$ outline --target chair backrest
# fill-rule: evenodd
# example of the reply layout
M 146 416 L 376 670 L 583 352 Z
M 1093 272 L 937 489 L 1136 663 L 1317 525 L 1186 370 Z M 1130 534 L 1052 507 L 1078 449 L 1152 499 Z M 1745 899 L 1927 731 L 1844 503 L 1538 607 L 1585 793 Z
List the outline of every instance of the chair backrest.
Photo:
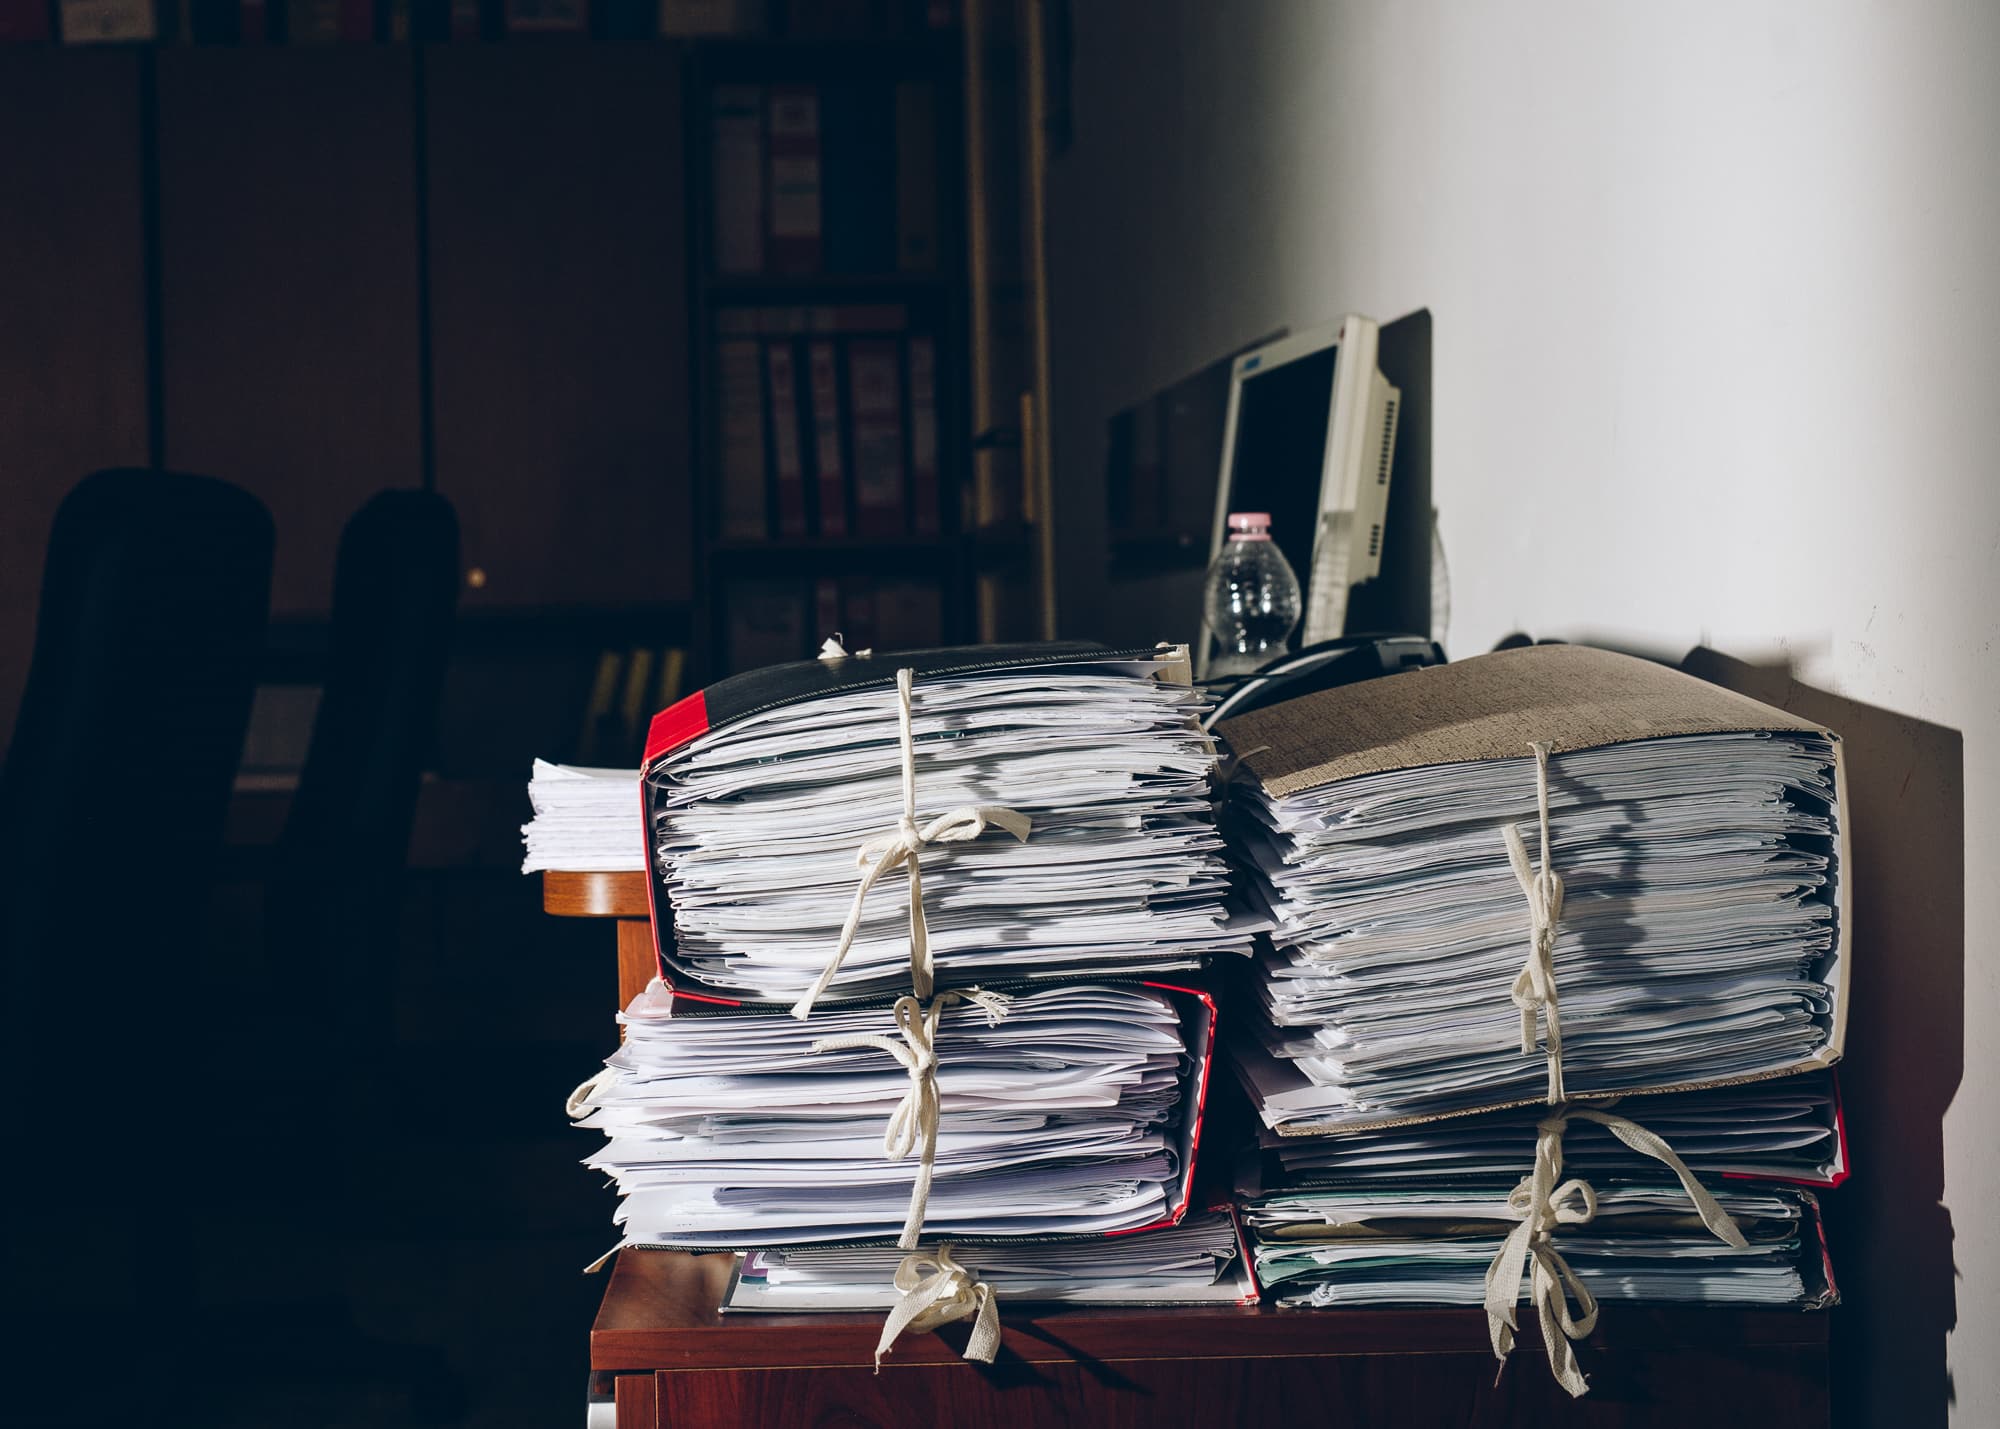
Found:
M 177 473 L 122 469 L 87 476 L 60 505 L 51 531 L 30 670 L 0 784 L 0 862 L 15 890 L 6 923 L 21 932 L 26 915 L 77 889 L 94 889 L 86 908 L 143 912 L 147 942 L 155 946 L 167 923 L 192 926 L 218 850 L 266 633 L 273 539 L 271 517 L 254 497 L 221 481 Z
M 458 585 L 459 535 L 454 509 L 444 497 L 414 489 L 379 492 L 350 519 L 343 533 L 336 564 L 329 657 L 313 732 L 283 836 L 287 862 L 307 859 L 322 867 L 402 869 L 424 765 L 434 750 L 437 714 L 454 623 Z
M 217 480 L 157 471 L 109 470 L 85 478 L 61 504 L 52 527 L 29 675 L 0 783 L 0 1070 L 11 1157 L 0 1195 L 1 1276 L 27 1304 L 59 1269 L 46 1250 L 87 1236 L 114 1246 L 127 1236 L 146 1249 L 101 1283 L 108 1304 L 130 1290 L 157 1302 L 186 1293 L 191 1250 L 186 1228 L 197 1185 L 190 1129 L 210 1124 L 197 1082 L 203 1053 L 243 1034 L 211 1011 L 203 992 L 204 927 L 266 631 L 273 542 L 272 520 L 256 498 Z M 146 1183 L 145 1214 L 124 1226 L 102 1204 L 130 1188 L 85 1184 L 60 1154 L 92 1107 L 115 1117 L 123 1160 Z

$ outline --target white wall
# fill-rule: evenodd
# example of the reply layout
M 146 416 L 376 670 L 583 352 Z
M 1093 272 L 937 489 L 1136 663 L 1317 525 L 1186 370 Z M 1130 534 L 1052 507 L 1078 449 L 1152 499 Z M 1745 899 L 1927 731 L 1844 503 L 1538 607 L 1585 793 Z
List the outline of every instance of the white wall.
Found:
M 1446 0 L 1079 0 L 1075 5 L 1074 146 L 1052 173 L 1058 480 L 1065 548 L 1064 632 L 1088 634 L 1102 598 L 1102 519 L 1092 486 L 1061 475 L 1100 468 L 1108 414 L 1267 330 L 1361 310 L 1385 319 L 1424 305 L 1436 315 L 1434 481 L 1454 590 L 1450 648 L 1468 655 L 1508 631 L 1613 637 L 1677 651 L 1698 643 L 1785 664 L 1808 685 L 1963 733 L 1964 905 L 1963 1075 L 1944 1121 L 1943 1184 L 1959 1272 L 1950 1364 L 1960 1424 L 2000 1424 L 2000 1095 L 1986 1050 L 2000 1040 L 1993 934 L 2000 918 L 2000 684 L 1994 651 L 2000 591 L 2000 5 L 1923 3 L 1450 3 Z M 1874 949 L 1856 988 L 1891 992 L 1897 949 Z M 1873 1318 L 1896 1287 L 1866 1278 Z

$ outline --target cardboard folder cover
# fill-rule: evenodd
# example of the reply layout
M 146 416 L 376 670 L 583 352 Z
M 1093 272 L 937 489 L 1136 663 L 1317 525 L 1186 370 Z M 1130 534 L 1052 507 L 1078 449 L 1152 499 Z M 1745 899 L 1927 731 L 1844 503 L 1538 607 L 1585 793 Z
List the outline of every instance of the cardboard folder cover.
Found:
M 1833 948 L 1817 975 L 1833 997 L 1824 1040 L 1808 1058 L 1755 1076 L 1720 1077 L 1643 1088 L 1646 1093 L 1733 1084 L 1833 1065 L 1842 1056 L 1852 958 L 1849 864 L 1851 834 L 1841 742 L 1834 733 L 1786 712 L 1643 659 L 1577 646 L 1542 646 L 1498 653 L 1313 694 L 1222 722 L 1218 729 L 1244 770 L 1273 798 L 1297 795 L 1365 776 L 1444 765 L 1531 759 L 1530 742 L 1547 741 L 1554 755 L 1681 736 L 1774 732 L 1815 735 L 1832 744 L 1834 857 L 1827 877 L 1836 920 Z M 1530 1103 L 1518 1098 L 1377 1123 L 1386 1127 Z M 1582 1101 L 1594 1094 L 1579 1088 L 1571 1094 Z

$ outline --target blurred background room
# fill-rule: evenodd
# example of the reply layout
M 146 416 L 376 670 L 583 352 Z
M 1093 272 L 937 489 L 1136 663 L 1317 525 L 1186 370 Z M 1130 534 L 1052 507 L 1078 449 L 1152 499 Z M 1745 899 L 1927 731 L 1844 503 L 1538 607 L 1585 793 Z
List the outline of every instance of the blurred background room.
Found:
M 1516 633 L 1720 660 L 1767 699 L 1881 717 L 1871 838 L 1906 864 L 1917 915 L 1883 906 L 1853 1058 L 1884 1071 L 1858 1100 L 1836 1376 L 1845 1423 L 2000 1421 L 2000 1233 L 1982 1215 L 2000 1189 L 2000 1082 L 1964 1054 L 1998 1033 L 2000 609 L 2000 270 L 2000 9 L 1940 1 L 1638 5 L 1282 0 L 0 0 L 0 882 L 5 884 L 8 1322 L 25 1422 L 521 1426 L 577 1423 L 612 1205 L 560 1100 L 615 1039 L 604 930 L 545 913 L 520 847 L 533 760 L 634 769 L 651 715 L 730 672 L 809 656 L 835 631 L 857 650 L 1032 639 L 1197 640 L 1233 356 L 1281 335 L 1372 314 L 1405 405 L 1394 449 L 1398 594 L 1353 615 L 1473 655 Z

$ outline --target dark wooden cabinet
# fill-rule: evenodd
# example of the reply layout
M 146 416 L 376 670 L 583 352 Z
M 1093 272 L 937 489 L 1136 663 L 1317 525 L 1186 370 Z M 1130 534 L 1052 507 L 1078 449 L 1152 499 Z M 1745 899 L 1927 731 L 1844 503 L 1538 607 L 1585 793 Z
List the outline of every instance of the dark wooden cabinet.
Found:
M 7 508 L 0 520 L 0 747 L 11 733 L 33 643 L 33 622 L 50 525 L 59 502 L 80 476 L 101 466 L 144 465 L 148 459 L 147 310 L 140 56 L 127 50 L 80 51 L 0 47 L 0 267 L 0 488 Z
M 467 607 L 662 605 L 691 598 L 691 473 L 684 154 L 680 47 L 521 45 L 439 47 L 426 55 L 429 240 L 437 486 L 459 509 L 467 572 L 479 572 L 463 593 Z
M 615 1264 L 590 1344 L 597 1385 L 614 1396 L 618 1429 L 753 1423 L 771 1428 L 929 1424 L 995 1429 L 1027 1424 L 1119 1429 L 1246 1425 L 1524 1425 L 1549 1426 L 1824 1425 L 1828 1419 L 1826 1314 L 1607 1306 L 1598 1330 L 1580 1350 L 1592 1392 L 1574 1401 L 1550 1377 L 1531 1316 L 1512 1359 L 1497 1379 L 1482 1312 L 1477 1309 L 1296 1311 L 1234 1306 L 1161 1309 L 1005 1309 L 1003 1349 L 992 1367 L 963 1362 L 964 1325 L 902 1339 L 876 1375 L 871 1358 L 881 1322 L 877 1315 L 721 1315 L 715 1309 L 728 1276 L 729 1256 L 629 1250 Z
M 423 484 L 412 53 L 392 46 L 335 46 L 263 50 L 196 46 L 163 48 L 157 55 L 162 390 L 166 465 L 230 480 L 254 493 L 271 509 L 276 528 L 272 611 L 284 615 L 323 615 L 329 607 L 335 550 L 344 522 L 375 491 Z

